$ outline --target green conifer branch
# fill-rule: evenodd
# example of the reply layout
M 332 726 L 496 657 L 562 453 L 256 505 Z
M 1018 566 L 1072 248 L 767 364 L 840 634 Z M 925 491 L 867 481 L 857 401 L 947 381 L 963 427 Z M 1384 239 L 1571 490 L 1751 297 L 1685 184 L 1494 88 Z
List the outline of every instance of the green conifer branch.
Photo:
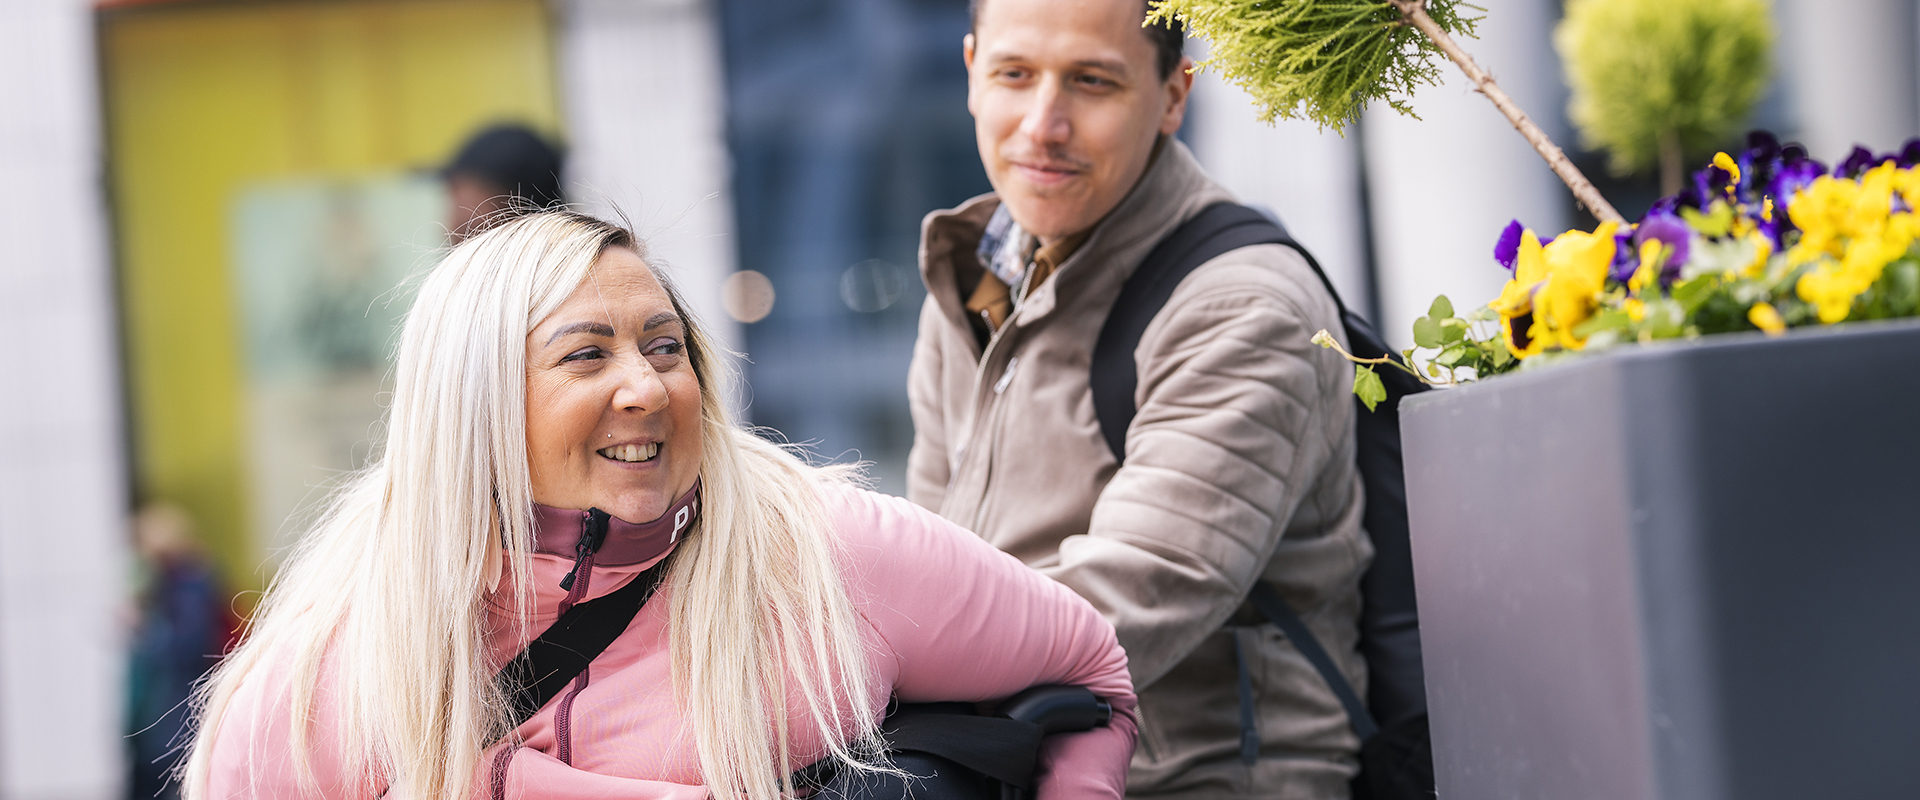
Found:
M 1213 70 L 1247 89 L 1260 106 L 1262 121 L 1300 117 L 1340 131 L 1356 120 L 1369 102 L 1379 101 L 1416 119 L 1408 101 L 1417 86 L 1439 84 L 1438 55 L 1453 61 L 1512 123 L 1587 208 L 1603 221 L 1625 221 L 1563 152 L 1454 40 L 1456 33 L 1472 36 L 1478 18 L 1460 14 L 1460 8 L 1481 10 L 1458 0 L 1154 0 L 1147 24 L 1175 18 L 1211 44 L 1211 54 L 1199 67 Z

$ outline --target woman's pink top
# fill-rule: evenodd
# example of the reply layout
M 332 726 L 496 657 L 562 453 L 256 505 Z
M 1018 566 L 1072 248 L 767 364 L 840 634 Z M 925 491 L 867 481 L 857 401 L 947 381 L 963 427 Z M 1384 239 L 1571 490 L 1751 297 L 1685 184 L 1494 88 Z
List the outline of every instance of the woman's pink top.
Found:
M 1115 707 L 1110 727 L 1047 738 L 1039 761 L 1038 800 L 1121 798 L 1136 734 L 1135 701 L 1124 655 L 1109 624 L 1079 596 L 940 517 L 901 499 L 835 484 L 822 484 L 822 501 L 846 547 L 846 588 L 864 624 L 877 704 L 892 695 L 905 702 L 994 700 L 1038 684 L 1085 685 Z M 518 729 L 522 747 L 497 746 L 484 755 L 475 778 L 475 798 L 705 798 L 695 749 L 671 686 L 666 609 L 673 600 L 664 586 L 613 644 L 591 663 L 583 689 L 578 680 Z M 210 797 L 280 798 L 302 795 L 289 756 L 291 724 L 282 662 L 270 658 L 238 687 L 213 746 Z M 310 759 L 323 798 L 367 797 L 366 783 L 342 773 L 334 747 L 324 666 Z M 552 623 L 564 595 L 557 582 L 573 567 L 570 560 L 539 554 L 533 558 L 540 613 L 534 614 L 536 633 Z M 594 569 L 587 599 L 614 592 L 651 564 Z M 502 665 L 517 652 L 508 610 L 490 601 L 497 631 L 494 660 Z M 819 753 L 820 736 L 801 716 L 791 743 L 795 753 Z

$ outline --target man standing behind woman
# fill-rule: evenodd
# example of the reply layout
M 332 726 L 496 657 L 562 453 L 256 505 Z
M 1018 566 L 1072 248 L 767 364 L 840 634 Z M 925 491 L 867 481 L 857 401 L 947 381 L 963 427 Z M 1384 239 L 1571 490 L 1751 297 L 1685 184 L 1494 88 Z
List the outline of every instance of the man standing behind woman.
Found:
M 1242 247 L 1208 261 L 1182 281 L 1137 345 L 1136 409 L 1120 464 L 1104 440 L 1091 399 L 1089 366 L 1096 339 L 1125 282 L 1157 243 L 1208 206 L 1233 200 L 1172 136 L 1181 125 L 1191 81 L 1178 30 L 1143 25 L 1145 0 L 976 0 L 965 55 L 980 155 L 996 191 L 925 219 L 920 264 L 928 290 L 909 382 L 916 432 L 909 473 L 909 496 L 1087 597 L 1116 627 L 1140 698 L 1140 744 L 1130 768 L 1129 797 L 1346 798 L 1359 743 L 1333 691 L 1297 649 L 1245 602 L 1254 581 L 1265 580 L 1297 611 L 1363 697 L 1366 666 L 1356 651 L 1360 580 L 1373 554 L 1360 526 L 1363 497 L 1354 459 L 1350 366 L 1308 340 L 1319 329 L 1341 331 L 1336 303 L 1300 254 L 1279 244 Z

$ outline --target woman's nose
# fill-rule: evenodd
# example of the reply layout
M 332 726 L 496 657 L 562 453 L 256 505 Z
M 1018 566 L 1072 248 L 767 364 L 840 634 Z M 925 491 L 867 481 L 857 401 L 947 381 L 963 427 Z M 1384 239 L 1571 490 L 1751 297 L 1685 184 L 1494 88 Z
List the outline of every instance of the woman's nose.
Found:
M 613 399 L 616 409 L 651 414 L 665 409 L 670 399 L 665 385 L 660 375 L 644 357 L 637 357 L 623 368 L 621 379 Z

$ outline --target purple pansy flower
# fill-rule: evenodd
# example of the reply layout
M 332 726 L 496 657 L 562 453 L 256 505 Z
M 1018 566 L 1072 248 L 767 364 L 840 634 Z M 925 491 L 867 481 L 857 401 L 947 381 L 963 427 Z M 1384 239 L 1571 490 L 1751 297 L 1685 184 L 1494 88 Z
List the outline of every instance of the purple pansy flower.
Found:
M 1661 275 L 1663 284 L 1670 283 L 1679 276 L 1680 269 L 1688 260 L 1690 253 L 1689 244 L 1692 230 L 1675 212 L 1672 204 L 1664 200 L 1655 205 L 1643 219 L 1635 231 L 1634 246 L 1636 253 L 1640 245 L 1650 239 L 1659 240 L 1672 248 L 1672 254 L 1663 267 Z
M 1795 193 L 1809 185 L 1817 178 L 1827 173 L 1826 165 L 1808 157 L 1803 146 L 1791 144 L 1782 149 L 1782 161 L 1772 178 L 1766 192 L 1775 199 L 1777 213 L 1782 212 L 1791 202 Z
M 1833 173 L 1834 177 L 1842 177 L 1850 179 L 1856 179 L 1863 173 L 1893 156 L 1877 156 L 1863 146 L 1856 145 L 1846 159 L 1836 166 Z
M 1738 194 L 1741 201 L 1747 203 L 1761 203 L 1761 194 L 1769 184 L 1780 163 L 1781 147 L 1776 137 L 1766 130 L 1754 130 L 1748 134 L 1748 149 L 1736 160 L 1742 172 Z
M 1637 255 L 1631 241 L 1635 234 L 1633 230 L 1623 227 L 1614 234 L 1615 254 L 1610 269 L 1610 277 L 1617 282 L 1625 282 L 1637 268 Z
M 1513 270 L 1525 227 L 1516 219 L 1510 222 L 1503 230 L 1494 248 L 1493 254 L 1496 261 L 1509 271 Z
M 1920 164 L 1920 136 L 1906 141 L 1898 152 L 1897 159 L 1898 165 L 1902 168 L 1911 168 Z

